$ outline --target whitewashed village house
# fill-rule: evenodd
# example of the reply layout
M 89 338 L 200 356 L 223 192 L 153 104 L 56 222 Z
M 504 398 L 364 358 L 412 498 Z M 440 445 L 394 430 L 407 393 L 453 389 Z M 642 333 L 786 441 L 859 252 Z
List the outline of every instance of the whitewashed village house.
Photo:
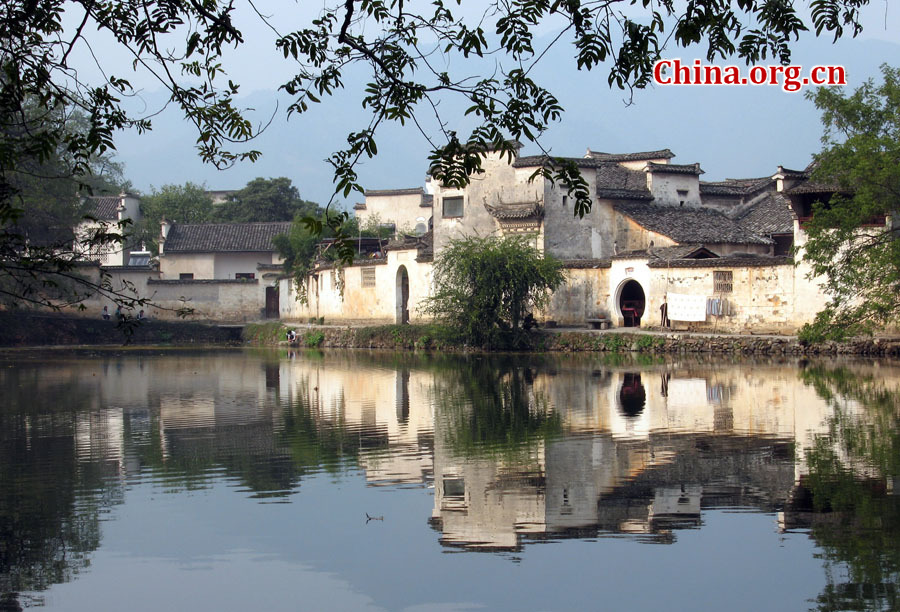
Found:
M 419 304 L 431 291 L 432 258 L 452 239 L 468 235 L 529 235 L 537 248 L 564 261 L 568 282 L 554 293 L 550 307 L 538 317 L 564 326 L 604 320 L 619 326 L 660 326 L 664 306 L 673 327 L 725 331 L 793 331 L 812 319 L 826 301 L 817 282 L 808 278 L 808 267 L 796 264 L 792 246 L 805 243 L 802 222 L 812 200 L 807 172 L 779 169 L 773 176 L 704 183 L 700 164 L 673 164 L 670 149 L 649 152 L 612 154 L 589 151 L 583 158 L 572 158 L 589 184 L 594 203 L 591 212 L 582 219 L 575 217 L 565 188 L 533 175 L 545 158 L 518 156 L 511 163 L 500 154 L 488 154 L 483 169 L 464 190 L 439 187 L 366 192 L 366 202 L 356 206 L 357 214 L 378 216 L 380 220 L 413 227 L 410 216 L 432 211 L 426 232 L 391 242 L 383 260 L 359 262 L 338 272 L 324 265 L 308 277 L 308 304 L 299 303 L 287 279 L 281 282 L 281 317 L 302 320 L 313 316 L 336 322 L 397 322 L 420 319 Z
M 203 319 L 227 321 L 247 321 L 278 316 L 278 288 L 276 280 L 282 274 L 283 262 L 272 243 L 276 235 L 289 233 L 291 222 L 203 224 L 180 224 L 163 221 L 159 243 L 159 278 L 148 279 L 148 289 L 155 303 L 169 308 L 190 307 Z
M 373 221 L 393 226 L 395 230 L 408 234 L 420 236 L 426 233 L 430 228 L 433 204 L 433 195 L 422 188 L 370 190 L 365 191 L 365 202 L 354 204 L 354 212 L 361 228 L 367 226 Z
M 190 319 L 224 322 L 239 322 L 278 317 L 278 280 L 283 274 L 283 263 L 273 244 L 274 236 L 290 232 L 291 223 L 176 224 L 164 220 L 161 226 L 158 258 L 152 258 L 149 251 L 132 251 L 128 249 L 99 251 L 95 259 L 87 258 L 80 272 L 95 283 L 101 283 L 101 274 L 105 275 L 107 288 L 127 298 L 147 298 L 150 302 L 145 309 L 145 317 L 173 319 L 183 315 L 184 309 L 190 309 Z M 96 293 L 84 302 L 89 315 L 98 314 L 105 305 L 111 312 L 118 306 L 107 292 L 106 296 Z M 111 214 L 100 206 L 112 207 L 109 201 L 101 200 L 97 209 L 112 221 Z M 133 317 L 138 312 L 127 312 Z
M 87 217 L 75 228 L 76 248 L 82 258 L 104 267 L 132 265 L 131 255 L 134 250 L 143 253 L 143 248 L 128 241 L 106 241 L 99 244 L 90 244 L 91 238 L 99 232 L 106 233 L 127 233 L 142 218 L 139 198 L 132 194 L 124 192 L 116 196 L 95 196 L 86 198 L 88 206 Z

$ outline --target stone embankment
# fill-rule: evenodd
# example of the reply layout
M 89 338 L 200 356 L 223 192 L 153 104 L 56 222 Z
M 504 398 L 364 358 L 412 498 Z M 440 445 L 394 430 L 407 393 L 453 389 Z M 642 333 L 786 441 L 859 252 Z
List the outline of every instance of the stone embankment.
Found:
M 237 344 L 276 345 L 285 343 L 287 330 L 292 327 L 297 332 L 296 347 L 315 347 L 462 352 L 479 349 L 467 346 L 446 329 L 435 325 L 391 325 L 362 327 L 292 324 L 277 321 L 228 327 L 187 322 L 149 321 L 135 327 L 128 334 L 114 322 L 84 317 L 0 311 L 0 346 L 122 345 L 128 343 L 146 345 L 232 345 Z M 536 352 L 629 352 L 663 354 L 693 353 L 747 355 L 847 355 L 900 357 L 900 337 L 859 339 L 842 343 L 803 344 L 795 337 L 694 334 L 683 332 L 641 332 L 569 330 L 541 330 L 532 334 L 529 346 L 521 348 Z
M 146 345 L 232 345 L 241 343 L 240 327 L 225 327 L 191 322 L 146 320 L 134 326 L 119 325 L 116 321 L 90 317 L 78 317 L 52 313 L 37 313 L 25 311 L 0 311 L 0 347 L 74 346 L 79 345 L 95 346 L 108 345 L 120 346 L 125 344 Z
M 795 337 L 691 334 L 687 333 L 633 333 L 594 331 L 553 331 L 543 330 L 533 334 L 529 350 L 537 352 L 546 351 L 573 352 L 630 352 L 666 354 L 689 353 L 711 353 L 745 355 L 847 355 L 900 357 L 900 338 L 866 338 L 840 343 L 803 344 Z M 297 345 L 311 347 L 413 350 L 465 351 L 471 348 L 454 341 L 435 326 L 406 326 L 350 327 L 297 325 Z
M 658 334 L 654 335 L 636 333 L 608 335 L 561 332 L 556 334 L 546 333 L 545 350 L 578 351 L 626 351 L 660 353 L 719 353 L 753 355 L 847 355 L 900 357 L 900 338 L 864 338 L 843 342 L 828 342 L 816 344 L 801 343 L 796 337 L 764 337 L 725 335 Z

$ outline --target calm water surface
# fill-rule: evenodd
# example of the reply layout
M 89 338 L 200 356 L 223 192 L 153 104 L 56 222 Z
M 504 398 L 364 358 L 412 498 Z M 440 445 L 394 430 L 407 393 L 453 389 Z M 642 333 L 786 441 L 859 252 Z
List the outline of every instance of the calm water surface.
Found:
M 897 609 L 900 562 L 899 480 L 900 365 L 890 362 L 670 360 L 621 357 L 470 357 L 352 352 L 263 353 L 242 351 L 98 353 L 11 353 L 0 358 L 0 611 L 34 607 L 53 610 L 808 610 Z

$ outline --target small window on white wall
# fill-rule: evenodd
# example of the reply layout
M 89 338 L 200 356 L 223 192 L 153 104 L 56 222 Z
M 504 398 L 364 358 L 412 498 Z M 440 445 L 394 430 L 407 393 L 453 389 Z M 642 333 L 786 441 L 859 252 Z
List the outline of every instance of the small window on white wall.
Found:
M 444 218 L 453 217 L 462 217 L 464 210 L 464 199 L 461 195 L 456 197 L 447 197 L 443 198 L 443 204 L 442 213 Z
M 733 275 L 732 271 L 714 271 L 714 293 L 732 293 L 733 289 Z
M 376 287 L 376 273 L 375 267 L 362 267 L 361 270 L 361 286 L 365 288 L 370 287 Z

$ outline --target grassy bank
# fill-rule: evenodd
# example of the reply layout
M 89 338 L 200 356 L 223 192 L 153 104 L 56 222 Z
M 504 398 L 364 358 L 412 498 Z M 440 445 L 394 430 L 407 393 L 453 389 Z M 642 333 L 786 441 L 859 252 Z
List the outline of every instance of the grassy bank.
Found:
M 295 347 L 358 348 L 412 351 L 451 352 L 481 351 L 480 347 L 471 347 L 453 330 L 437 325 L 387 325 L 363 327 L 349 327 L 285 324 L 279 321 L 248 324 L 242 327 L 229 327 L 177 321 L 146 321 L 132 328 L 130 333 L 112 321 L 47 313 L 0 311 L 0 347 L 144 344 L 145 345 L 239 345 L 270 346 L 285 343 L 289 328 L 297 332 Z M 859 339 L 842 343 L 805 344 L 792 337 L 766 337 L 729 335 L 697 336 L 687 333 L 653 334 L 639 332 L 629 333 L 605 331 L 580 332 L 572 331 L 539 330 L 530 334 L 521 350 L 537 352 L 585 352 L 654 354 L 695 353 L 762 355 L 862 355 L 900 357 L 900 339 Z
M 752 355 L 792 355 L 835 354 L 885 356 L 900 357 L 900 339 L 878 339 L 866 338 L 840 343 L 805 344 L 794 337 L 770 337 L 723 335 L 695 335 L 687 333 L 651 334 L 638 331 L 631 333 L 595 331 L 586 332 L 539 330 L 530 334 L 522 350 L 541 352 L 586 352 L 659 354 L 684 353 L 722 353 Z M 481 349 L 467 346 L 464 340 L 453 330 L 436 325 L 389 325 L 353 328 L 297 325 L 298 346 L 317 347 L 441 351 L 456 352 Z M 284 341 L 287 327 L 279 323 L 264 324 L 280 332 L 256 333 L 256 337 Z M 256 341 L 244 335 L 249 342 Z

